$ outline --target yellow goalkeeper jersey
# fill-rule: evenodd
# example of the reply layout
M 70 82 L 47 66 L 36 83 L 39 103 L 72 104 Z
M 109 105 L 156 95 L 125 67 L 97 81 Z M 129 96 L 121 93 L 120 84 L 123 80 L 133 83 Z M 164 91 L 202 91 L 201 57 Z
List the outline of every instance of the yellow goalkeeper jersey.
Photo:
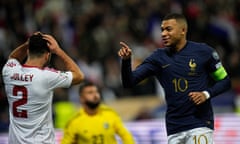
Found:
M 61 144 L 117 144 L 116 135 L 118 135 L 121 139 L 123 144 L 134 144 L 134 142 L 133 138 L 131 134 L 126 128 L 123 123 L 121 119 L 115 111 L 105 105 L 101 105 L 98 109 L 98 113 L 95 115 L 91 116 L 89 115 L 81 108 L 77 115 L 71 119 L 65 128 L 64 131 L 63 140 L 62 138 Z

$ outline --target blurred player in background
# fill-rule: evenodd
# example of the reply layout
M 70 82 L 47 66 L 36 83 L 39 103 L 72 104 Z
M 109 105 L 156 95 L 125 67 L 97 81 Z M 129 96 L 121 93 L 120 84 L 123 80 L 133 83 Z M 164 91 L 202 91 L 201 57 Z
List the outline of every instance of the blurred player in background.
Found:
M 161 27 L 162 31 L 162 38 L 165 48 L 159 48 L 148 57 L 133 71 L 131 68 L 131 56 L 132 52 L 128 45 L 123 42 L 120 42 L 121 48 L 117 54 L 122 58 L 122 81 L 124 87 L 131 87 L 137 84 L 146 78 L 154 75 L 162 85 L 165 91 L 167 104 L 166 121 L 168 140 L 169 144 L 213 144 L 213 138 L 214 120 L 213 111 L 210 99 L 230 89 L 231 85 L 230 80 L 224 68 L 216 51 L 206 44 L 193 42 L 186 39 L 187 31 L 187 22 L 185 17 L 181 14 L 168 14 L 162 21 Z
M 80 100 L 82 107 L 76 116 L 70 120 L 66 127 L 64 131 L 64 135 L 62 140 L 62 144 L 117 144 L 116 133 L 121 139 L 124 144 L 134 144 L 133 138 L 131 134 L 125 127 L 122 121 L 119 116 L 114 110 L 103 104 L 101 104 L 101 98 L 100 93 L 97 86 L 90 82 L 85 82 L 79 87 Z
M 9 104 L 10 121 L 9 132 L 9 144 L 19 144 L 42 143 L 51 144 L 55 143 L 54 130 L 52 120 L 52 106 L 53 89 L 61 87 L 68 87 L 75 84 L 79 84 L 83 80 L 84 76 L 82 72 L 72 59 L 60 48 L 56 40 L 52 36 L 38 32 L 32 35 L 28 40 L 28 41 L 18 47 L 10 54 L 9 58 L 2 71 L 3 78 Z M 62 60 L 65 71 L 50 69 L 46 67 L 50 60 L 52 54 L 54 54 Z

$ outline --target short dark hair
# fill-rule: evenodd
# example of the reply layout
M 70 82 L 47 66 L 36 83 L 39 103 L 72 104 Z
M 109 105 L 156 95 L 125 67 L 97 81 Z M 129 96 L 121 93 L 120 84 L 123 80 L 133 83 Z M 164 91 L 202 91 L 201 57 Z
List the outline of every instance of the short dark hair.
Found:
M 182 14 L 178 13 L 170 13 L 166 15 L 163 19 L 164 20 L 174 19 L 178 20 L 182 20 L 186 21 L 186 17 Z
M 92 86 L 96 86 L 97 88 L 97 85 L 90 81 L 85 81 L 81 83 L 79 87 L 79 94 L 82 92 L 85 87 Z
M 46 52 L 50 52 L 49 48 L 47 44 L 47 40 L 43 39 L 43 36 L 40 34 L 34 34 L 36 35 L 32 35 L 29 39 L 29 53 L 37 56 L 41 55 Z
M 166 15 L 163 19 L 163 21 L 166 20 L 175 19 L 178 23 L 183 24 L 184 24 L 184 25 L 186 28 L 187 31 L 188 26 L 186 17 L 182 14 L 178 13 L 170 13 Z

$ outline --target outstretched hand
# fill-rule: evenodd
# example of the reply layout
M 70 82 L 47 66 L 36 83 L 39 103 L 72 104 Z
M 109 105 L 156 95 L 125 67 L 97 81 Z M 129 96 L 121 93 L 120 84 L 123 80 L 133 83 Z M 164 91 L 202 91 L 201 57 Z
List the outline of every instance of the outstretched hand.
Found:
M 125 60 L 130 58 L 132 53 L 132 51 L 126 43 L 122 42 L 120 42 L 121 47 L 119 51 L 118 50 L 118 55 L 123 59 Z

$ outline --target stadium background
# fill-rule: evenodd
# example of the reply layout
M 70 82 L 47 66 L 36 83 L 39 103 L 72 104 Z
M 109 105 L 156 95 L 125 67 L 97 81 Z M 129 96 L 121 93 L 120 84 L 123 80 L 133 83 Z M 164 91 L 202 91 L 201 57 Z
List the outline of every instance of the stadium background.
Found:
M 125 122 L 127 127 L 132 131 L 138 144 L 153 144 L 166 143 L 166 138 L 164 122 L 164 115 L 165 109 L 164 94 L 161 86 L 157 84 L 154 78 L 146 79 L 133 89 L 123 89 L 121 84 L 120 73 L 120 60 L 117 54 L 119 47 L 119 41 L 126 41 L 133 49 L 133 57 L 134 63 L 133 67 L 137 66 L 147 55 L 157 48 L 162 46 L 160 34 L 161 30 L 159 26 L 164 15 L 170 12 L 180 12 L 185 14 L 188 20 L 189 26 L 188 38 L 190 40 L 207 43 L 213 47 L 219 52 L 224 65 L 231 77 L 233 88 L 229 91 L 214 99 L 213 100 L 216 122 L 215 140 L 219 144 L 239 144 L 240 128 L 239 122 L 240 104 L 240 11 L 240 0 L 127 0 L 18 0 L 4 0 L 0 2 L 0 67 L 2 68 L 10 51 L 26 40 L 29 35 L 37 30 L 54 35 L 59 42 L 61 46 L 78 64 L 85 74 L 87 79 L 92 81 L 100 86 L 104 102 L 116 109 Z M 56 128 L 57 142 L 61 137 L 62 132 L 60 128 L 64 127 L 65 123 L 77 109 L 80 106 L 77 91 L 78 86 L 74 86 L 69 89 L 56 89 L 53 103 L 54 111 L 54 123 Z M 8 118 L 8 105 L 4 90 L 4 86 L 1 78 L 0 93 L 0 144 L 4 144 L 7 138 Z M 54 56 L 51 65 L 60 64 L 62 63 Z M 62 111 L 67 108 L 70 111 Z

